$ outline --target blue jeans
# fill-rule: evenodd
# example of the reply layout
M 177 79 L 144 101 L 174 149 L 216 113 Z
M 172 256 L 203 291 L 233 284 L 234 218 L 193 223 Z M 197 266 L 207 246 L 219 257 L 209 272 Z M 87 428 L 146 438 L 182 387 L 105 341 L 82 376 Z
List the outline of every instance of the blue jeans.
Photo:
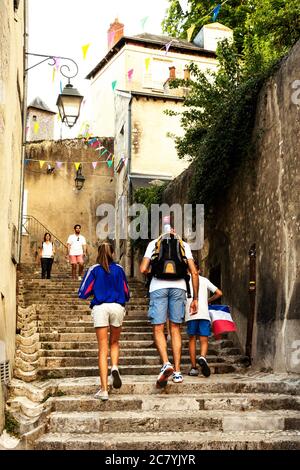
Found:
M 186 296 L 186 292 L 184 289 L 174 288 L 163 288 L 154 291 L 150 293 L 150 302 L 149 306 L 148 317 L 152 324 L 161 324 L 166 323 L 168 313 L 169 311 L 169 319 L 174 323 L 180 324 L 184 321 L 185 315 Z

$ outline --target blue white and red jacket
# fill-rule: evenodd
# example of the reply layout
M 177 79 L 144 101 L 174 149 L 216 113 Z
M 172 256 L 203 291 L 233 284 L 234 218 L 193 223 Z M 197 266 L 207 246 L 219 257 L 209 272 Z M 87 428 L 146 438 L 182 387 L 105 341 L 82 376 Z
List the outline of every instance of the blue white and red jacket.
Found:
M 78 291 L 78 298 L 85 299 L 92 295 L 94 296 L 89 307 L 92 308 L 96 305 L 100 305 L 103 303 L 118 303 L 124 306 L 130 297 L 128 284 L 124 270 L 119 264 L 112 262 L 109 266 L 109 274 L 101 265 L 97 264 L 89 268 L 85 274 Z

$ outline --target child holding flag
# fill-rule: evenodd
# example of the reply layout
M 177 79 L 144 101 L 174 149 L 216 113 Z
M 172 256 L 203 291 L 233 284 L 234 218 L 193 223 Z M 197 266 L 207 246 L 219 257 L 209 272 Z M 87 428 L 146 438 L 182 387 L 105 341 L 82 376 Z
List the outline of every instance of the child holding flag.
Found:
M 200 270 L 197 261 L 194 262 L 198 270 L 199 276 L 198 305 L 198 310 L 194 313 L 190 313 L 190 303 L 191 299 L 187 299 L 185 319 L 187 323 L 187 333 L 189 337 L 189 351 L 191 363 L 191 368 L 188 375 L 193 376 L 199 376 L 199 371 L 196 364 L 196 343 L 197 337 L 200 339 L 200 355 L 197 359 L 197 361 L 200 366 L 203 375 L 206 377 L 210 376 L 210 369 L 207 362 L 206 357 L 208 349 L 208 338 L 211 333 L 211 326 L 210 317 L 208 309 L 208 304 L 221 297 L 222 295 L 222 291 L 214 285 L 206 278 L 200 275 Z M 212 296 L 208 298 L 208 290 L 212 292 Z M 193 299 L 192 284 L 191 286 L 191 293 Z

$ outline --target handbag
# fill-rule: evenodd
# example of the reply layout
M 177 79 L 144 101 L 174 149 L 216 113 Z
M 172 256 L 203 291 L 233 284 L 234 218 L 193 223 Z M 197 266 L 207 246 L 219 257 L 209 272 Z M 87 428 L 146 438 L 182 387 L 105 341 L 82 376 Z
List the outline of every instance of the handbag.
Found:
M 231 316 L 229 306 L 225 305 L 209 305 L 209 313 L 211 321 L 213 334 L 217 337 L 222 334 L 234 331 L 237 331 L 236 325 Z

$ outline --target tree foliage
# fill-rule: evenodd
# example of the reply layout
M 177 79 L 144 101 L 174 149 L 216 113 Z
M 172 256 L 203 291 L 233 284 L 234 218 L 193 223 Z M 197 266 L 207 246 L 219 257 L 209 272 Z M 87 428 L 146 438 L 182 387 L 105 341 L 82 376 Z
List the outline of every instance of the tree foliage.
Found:
M 192 80 L 177 80 L 170 82 L 171 87 L 183 87 L 190 89 L 184 101 L 184 110 L 181 116 L 181 123 L 184 130 L 184 137 L 176 137 L 175 141 L 179 157 L 189 159 L 194 162 L 195 171 L 190 185 L 189 202 L 205 203 L 206 207 L 210 206 L 224 195 L 239 167 L 251 154 L 252 136 L 258 95 L 263 83 L 286 53 L 300 36 L 300 5 L 298 0 L 229 0 L 221 9 L 218 20 L 234 29 L 234 37 L 239 39 L 230 43 L 226 40 L 220 43 L 217 51 L 218 67 L 217 72 L 203 73 L 194 63 L 189 66 Z M 201 24 L 201 17 L 204 11 L 208 11 L 210 2 L 190 0 L 191 10 L 186 20 L 182 25 L 182 14 L 178 1 L 170 0 L 170 8 L 163 27 L 171 33 L 177 28 L 183 36 L 191 24 L 195 24 L 196 18 Z

